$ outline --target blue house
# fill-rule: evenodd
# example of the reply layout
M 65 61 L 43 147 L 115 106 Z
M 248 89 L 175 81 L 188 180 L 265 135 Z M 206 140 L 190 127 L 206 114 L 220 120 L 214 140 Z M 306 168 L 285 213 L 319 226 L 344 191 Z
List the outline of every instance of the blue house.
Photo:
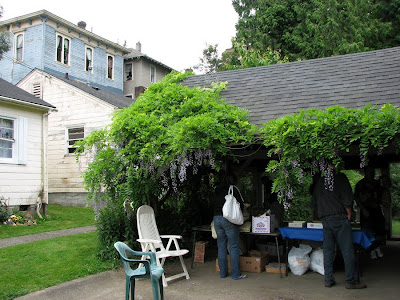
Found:
M 76 25 L 57 16 L 45 10 L 36 12 L 0 22 L 0 27 L 4 28 L 9 32 L 12 45 L 9 51 L 3 55 L 0 65 L 1 78 L 15 85 L 35 68 L 54 74 L 81 81 L 95 87 L 122 95 L 124 80 L 124 55 L 131 51 L 127 48 L 103 38 L 85 29 L 86 23 L 82 21 Z

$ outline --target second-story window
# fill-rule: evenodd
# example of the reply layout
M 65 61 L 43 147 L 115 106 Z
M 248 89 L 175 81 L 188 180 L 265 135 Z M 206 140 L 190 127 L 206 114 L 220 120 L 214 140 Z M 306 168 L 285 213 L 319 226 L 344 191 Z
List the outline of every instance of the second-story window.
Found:
M 89 72 L 93 72 L 93 49 L 89 47 L 86 47 L 85 64 L 85 71 Z
M 61 35 L 57 35 L 56 54 L 56 60 L 59 62 L 64 64 L 69 65 L 70 45 L 70 39 Z
M 21 33 L 16 35 L 15 44 L 15 57 L 16 61 L 23 61 L 23 57 L 24 39 L 24 34 Z
M 129 64 L 125 64 L 125 80 L 128 81 L 132 80 L 133 78 L 133 64 L 131 63 L 127 63 Z
M 150 83 L 155 83 L 156 81 L 156 70 L 155 66 L 150 66 Z
M 113 79 L 114 77 L 113 78 L 114 64 L 114 57 L 111 55 L 107 55 L 107 78 L 109 79 Z

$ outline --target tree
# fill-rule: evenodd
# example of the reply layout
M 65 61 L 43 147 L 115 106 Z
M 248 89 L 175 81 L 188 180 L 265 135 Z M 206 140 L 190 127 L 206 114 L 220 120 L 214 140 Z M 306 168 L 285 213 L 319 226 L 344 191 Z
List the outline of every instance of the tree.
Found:
M 233 49 L 224 52 L 222 58 L 223 62 L 217 71 L 231 70 L 261 66 L 284 63 L 288 62 L 288 57 L 281 57 L 280 51 L 274 50 L 270 47 L 264 50 L 259 50 L 248 47 L 243 43 L 239 43 L 233 40 Z
M 233 0 L 233 7 L 239 15 L 239 20 L 236 26 L 237 31 L 236 40 L 242 40 L 255 49 L 262 50 L 270 47 L 274 50 L 281 50 L 282 55 L 288 56 L 290 60 L 307 59 L 359 52 L 391 47 L 399 45 L 398 38 L 399 34 L 395 26 L 399 24 L 398 13 L 385 14 L 385 10 L 400 8 L 398 0 L 386 1 L 371 1 L 353 0 L 349 1 L 333 0 L 312 0 L 308 1 L 296 0 L 274 0 L 264 1 L 242 0 Z M 387 2 L 391 4 L 382 5 Z
M 2 54 L 10 50 L 11 45 L 8 32 L 4 31 L 5 30 L 0 30 L 0 59 L 2 59 Z M 0 6 L 0 18 L 2 18 L 3 14 L 3 8 L 4 7 Z
M 222 63 L 222 59 L 219 57 L 218 50 L 218 44 L 212 45 L 210 45 L 206 44 L 206 48 L 203 51 L 203 56 L 198 59 L 200 59 L 200 63 L 192 68 L 195 70 L 197 70 L 203 73 L 207 73 L 205 74 L 213 73 L 217 72 L 220 67 Z
M 282 57 L 279 50 L 272 50 L 271 46 L 266 49 L 262 50 L 253 49 L 252 47 L 246 46 L 243 42 L 239 42 L 232 40 L 233 47 L 223 52 L 222 57 L 219 57 L 217 46 L 210 45 L 205 49 L 203 51 L 203 56 L 200 60 L 200 64 L 193 68 L 206 73 L 214 73 L 220 71 L 232 70 L 253 67 L 289 62 L 287 57 Z

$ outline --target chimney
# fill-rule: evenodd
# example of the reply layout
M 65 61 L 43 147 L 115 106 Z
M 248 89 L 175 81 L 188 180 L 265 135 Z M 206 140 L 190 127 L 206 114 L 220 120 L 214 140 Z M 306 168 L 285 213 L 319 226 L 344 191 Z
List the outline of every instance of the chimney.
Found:
M 138 42 L 136 44 L 136 50 L 140 52 L 141 52 L 141 44 L 142 43 Z
M 77 26 L 83 29 L 86 29 L 86 24 L 87 26 L 86 22 L 82 21 L 79 21 L 77 25 L 79 25 Z

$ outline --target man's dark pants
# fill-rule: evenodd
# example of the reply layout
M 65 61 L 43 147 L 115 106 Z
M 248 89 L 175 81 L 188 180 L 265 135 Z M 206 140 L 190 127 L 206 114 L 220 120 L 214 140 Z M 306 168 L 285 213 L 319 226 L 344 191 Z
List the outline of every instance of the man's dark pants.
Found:
M 356 276 L 355 257 L 353 244 L 351 224 L 347 217 L 348 216 L 329 216 L 322 218 L 324 239 L 323 244 L 324 264 L 325 280 L 325 284 L 329 285 L 335 282 L 333 275 L 333 265 L 335 254 L 335 244 L 337 243 L 341 251 L 344 260 L 345 268 L 345 280 L 347 285 L 357 284 Z

